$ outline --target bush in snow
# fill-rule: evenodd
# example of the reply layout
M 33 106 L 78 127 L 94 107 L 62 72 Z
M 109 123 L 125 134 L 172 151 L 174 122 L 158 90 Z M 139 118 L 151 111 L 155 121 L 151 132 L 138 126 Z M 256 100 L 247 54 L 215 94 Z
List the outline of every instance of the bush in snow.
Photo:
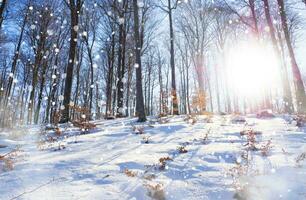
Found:
M 153 184 L 145 184 L 146 188 L 147 186 L 148 192 L 148 196 L 152 198 L 152 199 L 159 200 L 166 200 L 165 195 L 165 193 L 163 189 L 163 185 L 161 184 L 151 185 Z
M 181 153 L 186 153 L 189 151 L 183 146 L 179 146 L 178 148 L 178 152 Z
M 168 156 L 169 157 L 163 157 L 159 159 L 160 166 L 159 167 L 160 170 L 164 170 L 166 168 L 166 164 L 168 164 L 165 162 L 169 161 L 173 161 L 173 159 Z
M 72 124 L 76 127 L 80 128 L 83 134 L 84 133 L 85 133 L 92 129 L 93 129 L 97 126 L 96 125 L 90 122 L 91 116 L 91 114 L 88 108 L 84 107 L 76 106 L 70 106 L 72 111 L 74 112 L 73 117 Z
M 124 171 L 124 175 L 125 174 L 129 177 L 133 177 L 137 176 L 137 173 L 132 171 L 128 169 L 125 169 Z

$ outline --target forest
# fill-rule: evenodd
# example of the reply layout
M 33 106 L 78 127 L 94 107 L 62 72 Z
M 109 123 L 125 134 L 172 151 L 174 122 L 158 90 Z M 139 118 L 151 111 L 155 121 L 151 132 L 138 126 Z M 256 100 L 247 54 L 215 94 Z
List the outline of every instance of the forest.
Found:
M 304 25 L 301 11 L 305 11 L 306 6 L 299 2 L 240 0 L 235 1 L 217 0 L 179 1 L 146 0 L 133 2 L 128 0 L 108 1 L 94 1 L 90 0 L 72 1 L 57 0 L 31 1 L 10 1 L 2 0 L 1 5 L 1 62 L 0 71 L 1 125 L 53 123 L 55 115 L 60 115 L 62 123 L 76 118 L 73 110 L 77 108 L 86 109 L 86 117 L 93 119 L 139 116 L 139 121 L 145 121 L 147 115 L 171 115 L 209 112 L 214 113 L 253 113 L 262 109 L 270 109 L 278 113 L 304 113 L 306 108 L 305 85 L 305 73 L 302 74 L 296 55 L 296 44 L 301 37 Z
M 0 183 L 0 199 L 158 199 L 272 199 L 302 199 L 306 197 L 306 141 L 306 47 L 306 0 L 0 0 Z M 55 188 L 58 183 L 62 188 Z M 22 177 L 18 181 L 15 176 Z

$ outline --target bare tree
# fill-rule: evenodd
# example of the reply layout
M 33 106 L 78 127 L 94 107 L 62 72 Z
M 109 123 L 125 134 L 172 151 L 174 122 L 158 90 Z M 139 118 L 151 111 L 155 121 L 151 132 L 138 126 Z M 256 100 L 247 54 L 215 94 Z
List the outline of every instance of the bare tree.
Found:
M 133 0 L 134 18 L 134 31 L 135 47 L 136 65 L 135 63 L 136 71 L 136 110 L 138 117 L 138 122 L 142 122 L 146 121 L 146 116 L 145 112 L 143 95 L 142 86 L 142 79 L 141 50 L 141 44 L 139 32 L 139 22 L 138 5 L 137 0 Z
M 167 0 L 167 4 L 166 5 L 161 1 L 162 6 L 159 6 L 162 10 L 168 14 L 169 22 L 170 45 L 170 56 L 171 76 L 171 89 L 172 107 L 172 111 L 173 115 L 177 115 L 179 114 L 178 105 L 178 101 L 176 88 L 176 84 L 175 75 L 176 77 L 175 70 L 175 58 L 174 41 L 174 37 L 173 18 L 173 9 L 174 11 L 177 7 L 179 2 L 178 0 L 175 0 L 173 3 L 172 0 Z
M 69 107 L 71 99 L 71 95 L 73 78 L 73 70 L 75 61 L 75 57 L 77 42 L 78 37 L 79 21 L 79 17 L 84 0 L 68 0 L 64 0 L 69 8 L 70 10 L 70 18 L 71 22 L 70 27 L 70 40 L 69 55 L 68 66 L 67 64 L 66 75 L 65 86 L 64 95 L 64 99 L 63 103 L 65 108 L 63 110 L 61 122 L 68 122 L 70 118 L 69 115 Z
M 306 98 L 305 89 L 301 74 L 296 60 L 295 55 L 293 48 L 288 26 L 287 21 L 287 17 L 284 5 L 284 1 L 282 0 L 277 0 L 279 8 L 279 12 L 281 19 L 282 26 L 285 37 L 286 42 L 289 53 L 291 64 L 293 75 L 296 92 L 297 107 L 298 112 L 302 113 L 306 113 Z
M 15 51 L 15 52 L 12 63 L 11 72 L 11 76 L 9 77 L 8 84 L 6 90 L 4 105 L 6 106 L 10 97 L 11 93 L 13 80 L 14 78 L 14 74 L 16 73 L 17 63 L 19 56 L 19 54 L 23 38 L 24 34 L 25 27 L 28 19 L 29 9 L 28 4 L 25 9 L 25 14 L 23 17 L 22 26 L 21 24 L 21 29 L 17 44 Z
M 87 55 L 89 60 L 90 71 L 89 69 L 90 76 L 89 83 L 90 81 L 89 88 L 89 112 L 92 113 L 93 105 L 93 90 L 95 86 L 94 81 L 94 59 L 93 54 L 95 42 L 96 42 L 98 26 L 99 17 L 96 11 L 94 6 L 87 5 L 83 15 L 83 22 L 82 20 L 83 26 L 83 30 L 82 37 L 87 51 Z
M 211 9 L 211 3 L 205 0 L 201 0 L 199 1 L 194 1 L 182 6 L 182 11 L 181 13 L 179 26 L 181 31 L 191 50 L 191 55 L 196 74 L 198 86 L 198 95 L 202 100 L 206 99 L 205 94 L 206 87 L 210 93 L 210 87 L 209 78 L 207 72 L 207 66 L 205 66 L 205 54 L 208 50 L 208 47 L 213 38 L 211 31 L 211 22 L 214 16 L 213 9 Z M 206 103 L 204 103 L 199 109 L 200 113 L 206 110 Z
M 283 63 L 281 69 L 281 73 L 280 75 L 282 79 L 284 100 L 285 112 L 290 113 L 294 112 L 293 111 L 293 108 L 291 92 L 289 82 L 287 73 L 285 69 L 286 67 Z M 264 4 L 264 9 L 267 22 L 267 23 L 269 27 L 269 31 L 270 35 L 274 50 L 278 58 L 281 58 L 281 54 L 276 37 L 275 33 L 275 29 L 273 24 L 270 12 L 270 8 L 269 1 L 267 0 L 263 0 Z

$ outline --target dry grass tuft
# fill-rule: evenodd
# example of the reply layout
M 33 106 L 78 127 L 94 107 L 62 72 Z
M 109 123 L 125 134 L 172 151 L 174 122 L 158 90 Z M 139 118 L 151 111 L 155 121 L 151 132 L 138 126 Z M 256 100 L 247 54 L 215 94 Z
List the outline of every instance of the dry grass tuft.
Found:
M 240 132 L 240 135 L 243 136 L 247 136 L 247 143 L 243 146 L 247 146 L 249 150 L 255 151 L 259 149 L 256 146 L 256 137 L 257 135 L 261 135 L 263 133 L 259 131 L 255 131 L 251 129 L 249 130 L 245 130 Z
M 173 159 L 168 156 L 169 157 L 163 157 L 159 159 L 160 166 L 159 167 L 160 170 L 165 170 L 167 162 L 168 161 L 173 161 Z
M 163 185 L 161 184 L 155 184 L 157 185 L 149 184 L 145 184 L 145 185 L 148 190 L 148 196 L 155 200 L 166 200 L 165 193 L 163 187 Z
M 137 176 L 137 172 L 134 172 L 128 169 L 125 169 L 124 171 L 124 175 L 125 174 L 129 177 L 133 177 Z
M 182 153 L 186 153 L 189 151 L 183 146 L 179 146 L 178 148 L 178 152 L 182 154 Z

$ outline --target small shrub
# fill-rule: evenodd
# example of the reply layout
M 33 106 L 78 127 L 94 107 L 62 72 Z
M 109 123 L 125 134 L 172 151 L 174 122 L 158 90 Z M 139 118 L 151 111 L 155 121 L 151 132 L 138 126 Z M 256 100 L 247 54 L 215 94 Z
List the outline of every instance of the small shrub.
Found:
M 148 192 L 148 196 L 152 198 L 152 199 L 159 200 L 166 200 L 165 195 L 165 193 L 163 189 L 163 185 L 161 184 L 151 185 L 153 184 L 145 184 L 146 188 L 147 186 Z
M 91 116 L 90 110 L 86 107 L 76 106 L 70 106 L 71 109 L 73 113 L 72 118 L 72 124 L 76 127 L 80 128 L 82 132 L 82 133 L 86 133 L 90 130 L 95 128 L 96 126 L 96 125 L 90 122 Z
M 181 153 L 186 153 L 189 151 L 183 146 L 179 146 L 178 148 L 178 152 Z
M 261 135 L 262 133 L 262 132 L 251 130 L 243 130 L 245 131 L 241 131 L 240 134 L 242 136 L 247 136 L 247 143 L 243 146 L 247 146 L 249 150 L 253 150 L 254 151 L 259 149 L 256 146 L 256 137 L 257 135 Z
M 124 171 L 124 175 L 125 174 L 129 177 L 133 177 L 137 176 L 137 173 L 132 171 L 128 169 L 125 169 Z
M 166 162 L 169 161 L 173 161 L 173 159 L 168 156 L 169 157 L 163 157 L 159 159 L 160 166 L 159 167 L 160 170 L 164 170 L 166 167 Z

